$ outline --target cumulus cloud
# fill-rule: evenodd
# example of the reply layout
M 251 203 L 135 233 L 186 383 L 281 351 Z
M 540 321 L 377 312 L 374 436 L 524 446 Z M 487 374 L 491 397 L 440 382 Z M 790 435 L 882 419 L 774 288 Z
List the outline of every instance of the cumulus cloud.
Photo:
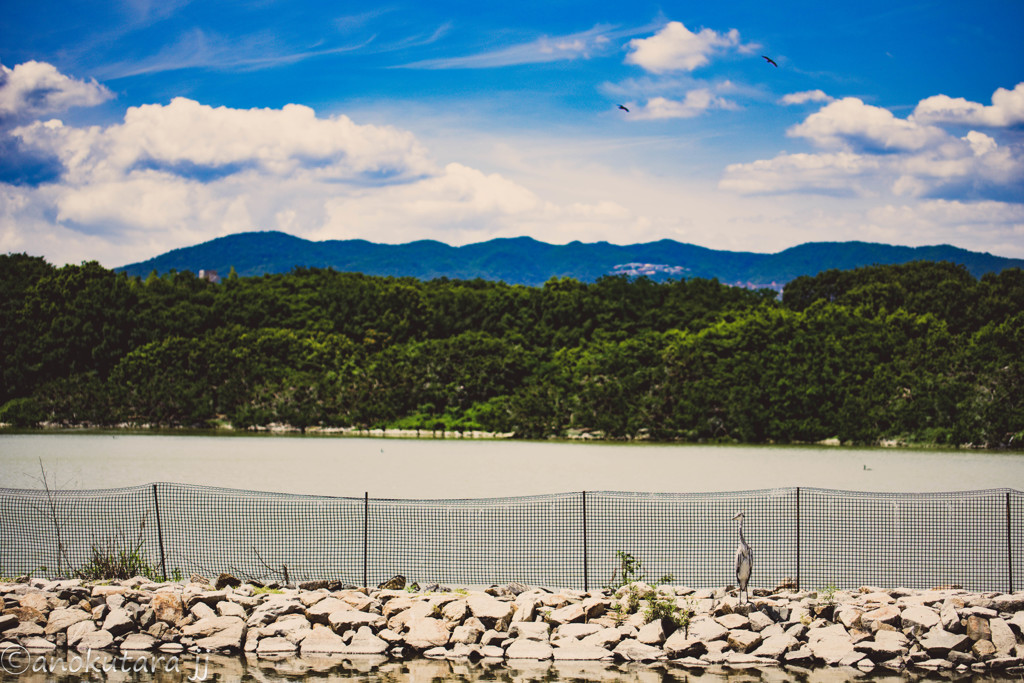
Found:
M 769 194 L 799 192 L 806 192 L 840 196 L 863 196 L 871 193 L 873 181 L 882 164 L 882 160 L 848 152 L 824 154 L 782 154 L 772 159 L 727 166 L 719 188 L 746 194 Z
M 1020 204 L 1024 195 L 1024 150 L 1012 140 L 1005 142 L 974 129 L 959 137 L 928 121 L 948 121 L 948 117 L 912 115 L 902 120 L 883 108 L 868 105 L 855 97 L 832 101 L 789 130 L 787 135 L 807 139 L 821 153 L 781 154 L 773 159 L 727 166 L 719 185 L 723 189 L 746 194 L 811 193 L 869 198 L 882 197 L 968 201 L 1004 201 Z M 993 97 L 1000 103 L 1000 115 L 988 114 L 988 120 L 1009 120 L 1010 96 Z M 935 98 L 927 98 L 917 110 L 935 112 Z
M 150 169 L 181 177 L 204 179 L 228 176 L 250 168 L 279 177 L 305 173 L 326 180 L 373 183 L 406 180 L 434 171 L 426 152 L 411 133 L 388 127 L 356 124 L 344 115 L 321 119 L 308 107 L 290 104 L 280 109 L 247 109 L 215 108 L 184 98 L 176 98 L 167 105 L 145 105 L 127 109 L 123 124 L 102 128 L 82 129 L 66 126 L 59 121 L 36 122 L 11 132 L 25 144 L 54 154 L 65 164 L 65 180 L 82 183 L 113 179 Z
M 649 100 L 641 107 L 636 108 L 633 118 L 640 119 L 656 119 L 693 118 L 711 109 L 737 109 L 736 105 L 732 102 L 716 95 L 708 88 L 700 88 L 687 92 L 683 100 L 675 100 L 662 97 L 654 97 Z
M 815 103 L 824 102 L 826 103 L 834 101 L 834 98 L 828 95 L 820 89 L 798 92 L 785 95 L 779 100 L 780 104 L 787 105 L 800 105 L 812 102 Z
M 0 122 L 7 120 L 21 120 L 64 111 L 71 108 L 95 106 L 113 97 L 112 93 L 94 80 L 86 81 L 75 79 L 61 73 L 52 64 L 30 61 L 16 66 L 12 69 L 0 64 Z
M 741 48 L 739 33 L 735 28 L 723 34 L 707 28 L 693 34 L 682 22 L 672 21 L 651 37 L 631 40 L 628 44 L 630 52 L 625 59 L 626 63 L 637 65 L 649 72 L 659 74 L 680 71 L 690 72 L 707 64 L 713 54 L 730 49 Z
M 790 136 L 807 138 L 816 146 L 828 148 L 881 152 L 920 150 L 946 138 L 947 134 L 940 128 L 898 118 L 886 109 L 869 105 L 857 98 L 848 97 L 830 103 L 787 131 Z
M 938 123 L 993 127 L 1006 127 L 1024 124 L 1024 83 L 1020 83 L 1012 90 L 998 88 L 992 96 L 992 104 L 988 106 L 969 101 L 964 98 L 952 98 L 945 95 L 936 95 L 921 101 L 915 109 L 912 118 L 920 123 Z
M 279 229 L 314 239 L 357 237 L 393 242 L 431 237 L 455 243 L 502 235 L 533 234 L 542 237 L 560 228 L 608 230 L 632 214 L 611 200 L 555 204 L 510 178 L 457 163 L 438 165 L 412 133 L 387 126 L 361 125 L 342 115 L 319 117 L 308 107 L 290 104 L 278 109 L 237 109 L 209 106 L 180 97 L 165 105 L 145 105 L 128 109 L 122 122 L 108 126 L 74 127 L 58 120 L 38 121 L 13 129 L 12 134 L 20 144 L 57 159 L 60 172 L 51 181 L 27 188 L 0 183 L 5 205 L 0 213 L 0 246 L 15 248 L 27 239 L 25 232 L 43 224 L 47 235 L 64 234 L 64 239 L 52 249 L 89 246 L 107 240 L 104 256 L 114 266 L 177 247 L 244 230 Z

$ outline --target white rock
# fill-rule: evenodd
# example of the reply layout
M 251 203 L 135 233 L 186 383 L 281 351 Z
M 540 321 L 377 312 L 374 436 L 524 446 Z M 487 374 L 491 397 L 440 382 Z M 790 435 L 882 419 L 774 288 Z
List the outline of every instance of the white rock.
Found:
M 83 653 L 89 650 L 102 650 L 110 647 L 113 643 L 113 636 L 109 631 L 103 630 L 97 630 L 85 634 L 77 641 L 76 650 Z
M 652 661 L 666 658 L 665 652 L 660 648 L 645 644 L 633 639 L 627 639 L 622 641 L 614 648 L 613 652 L 617 655 L 628 661 Z
M 507 647 L 504 654 L 506 658 L 512 660 L 516 659 L 545 660 L 552 659 L 553 655 L 553 647 L 548 643 L 525 639 L 517 639 Z
M 690 621 L 688 632 L 691 637 L 706 642 L 724 639 L 728 636 L 728 630 L 711 618 L 705 617 L 696 617 Z
M 997 652 L 997 657 L 1009 657 L 1013 656 L 1016 645 L 1016 638 L 1008 623 L 999 617 L 990 619 L 989 623 L 991 632 L 991 640 Z
M 386 641 L 376 636 L 369 627 L 364 626 L 358 630 L 349 645 L 342 650 L 342 654 L 358 655 L 379 654 L 385 653 L 390 646 Z
M 581 645 L 599 647 L 606 649 L 614 648 L 623 638 L 623 634 L 619 629 L 613 628 L 604 628 L 592 634 L 584 637 L 580 640 Z M 566 628 L 570 625 L 566 625 L 561 628 Z
M 559 626 L 552 635 L 552 639 L 560 638 L 582 639 L 605 630 L 602 626 L 591 623 L 572 623 Z
M 517 622 L 511 624 L 508 631 L 510 637 L 515 638 L 524 638 L 537 641 L 548 642 L 550 635 L 550 628 L 548 624 L 543 622 Z
M 225 600 L 217 603 L 216 609 L 218 616 L 232 616 L 244 619 L 247 617 L 245 609 L 242 605 L 234 602 Z
M 46 626 L 44 630 L 47 635 L 51 635 L 65 631 L 74 624 L 88 620 L 91 620 L 91 614 L 75 607 L 68 609 L 56 609 L 50 612 Z
M 111 635 L 116 636 L 126 633 L 135 627 L 134 623 L 129 614 L 124 608 L 118 608 L 110 611 L 103 624 L 102 629 L 111 633 Z
M 281 637 L 267 637 L 259 640 L 256 652 L 259 655 L 289 654 L 297 651 L 297 645 L 288 639 Z
M 410 647 L 417 650 L 425 650 L 435 647 L 447 645 L 451 634 L 442 620 L 430 617 L 422 617 L 412 622 L 408 633 L 405 637 L 405 643 Z
M 315 624 L 308 635 L 301 641 L 300 648 L 301 654 L 335 654 L 343 652 L 346 644 L 343 638 L 335 633 L 329 628 L 321 624 Z
M 157 645 L 159 641 L 155 638 L 147 634 L 141 633 L 134 633 L 127 635 L 119 647 L 123 651 L 146 651 L 154 649 Z
M 571 640 L 566 640 L 564 645 L 556 646 L 553 650 L 553 659 L 557 661 L 595 661 L 613 659 L 613 654 L 603 647 L 595 646 L 585 645 L 579 641 Z
M 914 606 L 904 609 L 901 615 L 902 627 L 915 629 L 916 632 L 925 632 L 940 625 L 941 621 L 939 613 L 932 609 L 921 606 Z
M 94 622 L 90 620 L 75 623 L 67 629 L 67 645 L 70 649 L 75 646 L 84 635 L 98 630 Z
M 774 635 L 764 639 L 762 643 L 751 654 L 757 657 L 763 657 L 775 659 L 781 658 L 785 653 L 797 648 L 800 642 L 795 638 L 784 633 L 778 635 Z
M 667 637 L 662 624 L 661 620 L 655 620 L 646 624 L 639 629 L 636 639 L 640 642 L 649 645 L 659 646 L 664 643 Z

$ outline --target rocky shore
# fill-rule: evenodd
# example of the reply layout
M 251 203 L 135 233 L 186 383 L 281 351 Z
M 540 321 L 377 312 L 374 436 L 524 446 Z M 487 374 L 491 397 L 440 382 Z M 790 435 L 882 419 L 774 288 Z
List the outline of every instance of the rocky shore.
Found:
M 0 653 L 13 648 L 35 653 L 78 652 L 245 654 L 261 658 L 373 655 L 395 659 L 425 658 L 455 660 L 640 662 L 689 668 L 726 667 L 850 667 L 862 671 L 938 670 L 1024 674 L 1024 594 L 973 593 L 953 587 L 919 590 L 862 587 L 854 591 L 777 589 L 755 590 L 749 602 L 741 605 L 730 588 L 703 590 L 635 583 L 612 590 L 581 592 L 509 584 L 481 590 L 451 589 L 438 586 L 406 590 L 399 579 L 372 590 L 323 581 L 304 583 L 297 587 L 252 585 L 223 574 L 211 583 L 196 575 L 186 582 L 155 583 L 142 577 L 116 582 L 91 583 L 78 580 L 1 582 Z

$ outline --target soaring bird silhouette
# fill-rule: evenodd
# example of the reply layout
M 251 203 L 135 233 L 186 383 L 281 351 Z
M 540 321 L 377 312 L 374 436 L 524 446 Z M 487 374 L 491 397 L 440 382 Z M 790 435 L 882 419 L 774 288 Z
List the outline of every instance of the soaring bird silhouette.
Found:
M 623 105 L 619 103 L 618 108 L 626 112 L 629 112 L 629 109 Z
M 774 60 L 767 56 L 762 55 L 763 59 L 764 59 L 769 63 L 778 68 L 778 65 Z
M 745 513 L 741 511 L 732 518 L 739 521 L 739 535 L 740 541 L 736 552 L 735 565 L 736 576 L 739 584 L 739 597 L 741 603 L 746 602 L 748 597 L 747 592 L 747 587 L 752 571 L 752 550 L 749 544 L 745 540 L 743 533 L 743 521 Z

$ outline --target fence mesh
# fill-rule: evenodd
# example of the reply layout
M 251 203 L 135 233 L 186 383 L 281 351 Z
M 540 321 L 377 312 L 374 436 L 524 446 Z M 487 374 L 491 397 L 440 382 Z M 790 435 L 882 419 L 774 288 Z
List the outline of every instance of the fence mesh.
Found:
M 144 560 L 152 575 L 173 578 L 228 572 L 245 579 L 331 579 L 357 585 L 375 585 L 399 573 L 417 582 L 475 586 L 514 581 L 530 584 L 593 590 L 622 579 L 619 551 L 642 562 L 638 570 L 649 583 L 671 576 L 670 582 L 700 588 L 734 583 L 733 560 L 738 538 L 735 513 L 745 511 L 744 533 L 755 554 L 751 588 L 770 588 L 789 579 L 804 587 L 871 585 L 916 588 L 956 585 L 972 590 L 1003 591 L 1024 588 L 1024 493 L 1010 489 L 948 493 L 871 493 L 802 488 L 715 493 L 583 492 L 508 498 L 445 500 L 400 500 L 279 494 L 180 484 L 160 483 L 128 488 L 92 491 L 0 489 L 0 575 L 70 576 L 90 568 L 96 559 L 127 551 Z

